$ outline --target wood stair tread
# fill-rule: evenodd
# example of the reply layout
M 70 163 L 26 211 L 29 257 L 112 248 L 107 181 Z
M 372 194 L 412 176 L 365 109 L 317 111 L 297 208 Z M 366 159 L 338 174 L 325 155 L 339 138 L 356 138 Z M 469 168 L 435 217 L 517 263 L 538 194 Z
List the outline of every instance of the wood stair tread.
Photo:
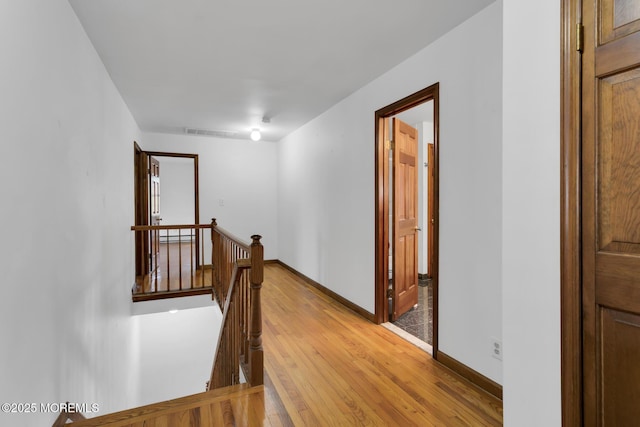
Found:
M 216 412 L 205 409 L 223 402 L 223 406 L 229 406 L 233 401 L 244 400 L 255 400 L 256 393 L 260 399 L 265 391 L 263 386 L 250 387 L 246 384 L 239 384 L 183 397 L 126 410 L 73 423 L 74 427 L 108 426 L 115 427 L 133 426 L 146 420 L 165 418 L 173 420 L 185 419 L 188 423 L 172 424 L 167 425 L 192 425 L 189 421 L 193 419 L 193 413 L 199 413 Z M 202 422 L 221 421 L 210 416 Z

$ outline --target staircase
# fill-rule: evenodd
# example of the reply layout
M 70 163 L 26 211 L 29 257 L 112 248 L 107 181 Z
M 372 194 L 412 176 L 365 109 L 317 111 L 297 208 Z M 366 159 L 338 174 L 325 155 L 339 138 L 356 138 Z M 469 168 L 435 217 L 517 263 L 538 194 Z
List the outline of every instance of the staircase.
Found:
M 183 286 L 182 272 L 177 274 L 180 280 L 177 289 L 172 289 L 171 282 L 166 280 L 164 289 L 146 287 L 142 292 L 149 299 L 179 296 L 207 288 L 217 300 L 223 312 L 223 319 L 211 374 L 206 392 L 84 420 L 79 416 L 72 419 L 74 427 L 91 426 L 137 426 L 261 425 L 265 417 L 265 401 L 263 360 L 261 304 L 260 291 L 262 286 L 264 270 L 263 249 L 259 235 L 253 235 L 251 243 L 245 242 L 219 227 L 213 218 L 211 225 L 167 226 L 136 226 L 131 229 L 137 233 L 151 233 L 173 229 L 178 230 L 179 241 L 183 229 L 200 231 L 211 229 L 211 248 L 204 248 L 202 233 L 197 240 L 201 245 L 195 258 L 190 251 L 185 257 L 191 261 L 195 259 L 202 270 L 201 279 L 205 274 L 203 254 L 208 253 L 211 257 L 210 271 L 206 273 L 207 279 L 194 286 L 192 278 L 186 279 L 190 286 Z M 167 279 L 171 271 L 170 255 L 167 248 L 165 275 Z M 53 426 L 64 425 L 67 420 L 62 414 Z M 147 283 L 163 283 L 150 274 Z M 185 276 L 190 277 L 195 268 L 190 267 Z M 182 265 L 182 252 L 178 252 L 179 264 Z

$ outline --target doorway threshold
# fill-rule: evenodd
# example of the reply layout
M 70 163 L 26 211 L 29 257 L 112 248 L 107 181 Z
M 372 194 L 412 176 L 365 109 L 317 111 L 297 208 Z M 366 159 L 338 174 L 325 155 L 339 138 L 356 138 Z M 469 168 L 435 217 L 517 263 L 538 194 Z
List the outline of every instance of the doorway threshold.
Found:
M 429 344 L 425 342 L 414 336 L 390 322 L 385 322 L 380 325 L 384 327 L 402 338 L 412 344 L 424 351 L 433 357 L 433 347 Z

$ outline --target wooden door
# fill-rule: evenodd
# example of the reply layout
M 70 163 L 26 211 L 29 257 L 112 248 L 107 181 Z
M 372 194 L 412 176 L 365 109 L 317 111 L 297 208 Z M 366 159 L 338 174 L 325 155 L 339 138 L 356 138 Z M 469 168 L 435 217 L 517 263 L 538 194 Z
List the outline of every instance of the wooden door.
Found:
M 148 157 L 134 141 L 134 175 L 135 219 L 135 225 L 140 226 L 149 225 L 148 177 Z M 135 233 L 135 255 L 136 277 L 143 276 L 149 272 L 149 241 L 146 237 L 146 233 L 139 231 Z
M 393 264 L 393 309 L 391 317 L 395 320 L 418 303 L 418 239 L 417 235 L 418 227 L 417 215 L 418 185 L 418 145 L 417 130 L 394 117 L 393 122 Z
M 638 425 L 640 418 L 640 31 L 640 0 L 598 0 L 583 2 L 584 37 L 583 72 L 582 210 L 583 272 L 583 343 L 584 423 L 588 426 L 625 426 Z
M 160 225 L 161 218 L 160 213 L 160 166 L 159 161 L 155 158 L 149 155 L 149 211 L 150 225 Z M 156 230 L 150 232 L 150 271 L 155 271 L 158 267 L 159 253 L 160 249 L 159 247 L 160 241 L 159 237 L 160 233 Z

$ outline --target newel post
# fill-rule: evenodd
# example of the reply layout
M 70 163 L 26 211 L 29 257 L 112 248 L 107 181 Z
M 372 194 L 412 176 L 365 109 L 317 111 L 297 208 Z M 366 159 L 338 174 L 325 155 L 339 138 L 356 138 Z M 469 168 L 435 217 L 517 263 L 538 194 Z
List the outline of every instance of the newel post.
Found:
M 211 254 L 212 276 L 212 286 L 214 290 L 213 294 L 214 298 L 219 298 L 218 290 L 220 269 L 218 253 L 220 245 L 220 237 L 216 230 L 217 224 L 216 218 L 212 218 L 211 223 L 211 243 L 212 247 Z
M 251 327 L 249 355 L 250 373 L 250 382 L 252 386 L 261 385 L 264 383 L 263 366 L 262 327 L 261 298 L 260 292 L 262 285 L 264 274 L 263 246 L 260 241 L 261 235 L 253 235 L 251 246 Z

